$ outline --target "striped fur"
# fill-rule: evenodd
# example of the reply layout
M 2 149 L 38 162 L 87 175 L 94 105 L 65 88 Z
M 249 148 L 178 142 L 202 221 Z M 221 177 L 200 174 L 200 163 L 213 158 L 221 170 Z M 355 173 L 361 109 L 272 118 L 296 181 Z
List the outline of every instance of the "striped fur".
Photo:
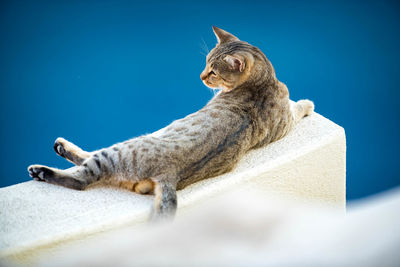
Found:
M 314 107 L 311 101 L 303 100 L 291 106 L 289 100 L 289 94 L 285 85 L 276 79 L 274 69 L 264 54 L 257 48 L 214 26 L 214 31 L 220 43 L 207 55 L 207 64 L 200 77 L 208 87 L 223 89 L 204 108 L 182 119 L 175 121 L 168 126 L 154 133 L 142 136 L 93 152 L 86 152 L 61 137 L 57 139 L 54 146 L 56 153 L 75 164 L 72 168 L 61 170 L 40 165 L 33 165 L 28 168 L 30 175 L 36 179 L 41 180 L 75 189 L 82 190 L 91 184 L 100 181 L 109 181 L 141 194 L 154 193 L 155 197 L 152 218 L 156 220 L 173 216 L 177 207 L 176 190 L 203 179 L 212 177 L 230 171 L 238 161 L 248 150 L 268 144 L 285 136 L 299 119 L 312 113 Z

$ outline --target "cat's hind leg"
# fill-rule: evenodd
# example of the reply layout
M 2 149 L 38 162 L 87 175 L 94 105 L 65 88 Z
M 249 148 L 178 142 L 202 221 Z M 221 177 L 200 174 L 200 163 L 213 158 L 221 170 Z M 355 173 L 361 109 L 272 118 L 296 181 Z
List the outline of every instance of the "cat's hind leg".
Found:
M 312 101 L 308 100 L 300 100 L 292 104 L 292 112 L 294 119 L 295 123 L 296 123 L 301 119 L 306 116 L 308 116 L 312 114 L 314 110 L 314 104 Z
M 82 190 L 86 188 L 86 187 L 91 181 L 85 177 L 84 167 L 77 166 L 64 170 L 63 170 L 42 165 L 32 165 L 27 168 L 30 176 L 36 180 L 43 181 L 54 184 L 78 190 Z
M 150 221 L 155 222 L 160 221 L 169 220 L 173 218 L 176 212 L 177 206 L 177 200 L 176 187 L 175 183 L 169 181 L 165 179 L 152 179 L 154 183 L 154 196 L 155 198 L 150 219 Z
M 100 151 L 92 152 L 87 159 L 83 161 L 82 165 L 76 166 L 63 170 L 41 165 L 32 165 L 28 167 L 28 171 L 31 177 L 37 180 L 51 183 L 75 189 L 82 190 L 88 185 L 92 183 L 111 176 L 116 172 L 116 166 L 110 152 L 108 153 L 104 150 Z
M 90 157 L 91 153 L 85 151 L 80 148 L 72 143 L 68 141 L 63 138 L 59 137 L 60 138 L 57 138 L 54 144 L 54 149 L 57 154 L 62 157 L 75 164 L 76 165 L 82 165 L 84 161 Z

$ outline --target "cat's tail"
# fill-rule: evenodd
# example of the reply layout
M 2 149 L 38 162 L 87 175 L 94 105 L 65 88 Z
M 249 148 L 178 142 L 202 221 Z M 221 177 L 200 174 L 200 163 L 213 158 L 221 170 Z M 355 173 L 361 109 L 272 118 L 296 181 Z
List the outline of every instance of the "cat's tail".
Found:
M 311 115 L 314 111 L 314 104 L 312 101 L 308 100 L 300 100 L 292 104 L 292 106 L 291 106 L 293 117 L 296 124 L 300 119 L 301 119 L 306 116 L 307 116 Z
M 154 193 L 155 197 L 151 215 L 150 220 L 151 222 L 155 222 L 169 220 L 173 219 L 175 215 L 177 207 L 176 185 L 167 180 L 161 179 L 163 180 L 153 180 L 155 184 Z

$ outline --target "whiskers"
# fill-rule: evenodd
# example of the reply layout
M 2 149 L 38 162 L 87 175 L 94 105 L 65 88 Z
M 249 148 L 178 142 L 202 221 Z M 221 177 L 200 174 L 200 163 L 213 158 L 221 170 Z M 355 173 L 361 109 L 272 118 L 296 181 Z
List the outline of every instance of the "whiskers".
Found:
M 203 38 L 204 37 L 201 37 L 202 43 L 201 42 L 200 47 L 202 51 L 200 53 L 205 56 L 207 56 L 209 54 L 209 50 L 207 45 Z
M 207 56 L 209 53 L 210 52 L 208 47 L 203 37 L 201 37 L 202 43 L 199 45 L 201 49 L 200 53 L 204 56 Z M 212 94 L 213 96 L 214 97 L 220 93 L 222 89 L 218 88 L 211 88 L 207 86 L 206 86 Z

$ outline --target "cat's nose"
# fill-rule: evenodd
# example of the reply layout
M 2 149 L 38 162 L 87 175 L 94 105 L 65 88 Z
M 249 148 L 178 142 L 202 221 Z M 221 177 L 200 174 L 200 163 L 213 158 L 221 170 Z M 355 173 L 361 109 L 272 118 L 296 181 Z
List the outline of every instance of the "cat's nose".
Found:
M 206 79 L 207 75 L 204 71 L 200 74 L 201 81 L 202 80 Z

